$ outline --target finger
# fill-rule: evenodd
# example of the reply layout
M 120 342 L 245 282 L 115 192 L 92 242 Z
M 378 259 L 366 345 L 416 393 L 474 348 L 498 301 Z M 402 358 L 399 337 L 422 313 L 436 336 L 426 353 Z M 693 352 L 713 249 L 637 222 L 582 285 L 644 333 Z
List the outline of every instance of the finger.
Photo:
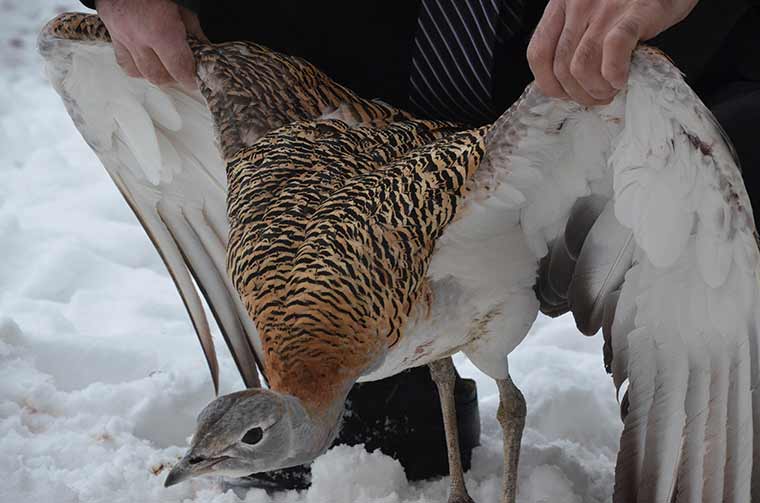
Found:
M 161 45 L 154 47 L 155 52 L 163 66 L 174 81 L 192 89 L 197 88 L 195 70 L 195 63 L 193 54 L 186 40 L 182 38 L 172 43 L 162 43 Z
M 527 57 L 530 68 L 536 80 L 536 84 L 543 94 L 553 97 L 563 98 L 567 97 L 562 86 L 554 75 L 553 66 L 555 50 L 565 19 L 564 4 L 562 0 L 557 0 L 549 3 L 532 37 L 527 50 Z
M 598 104 L 597 100 L 591 96 L 575 78 L 570 69 L 571 63 L 581 39 L 587 28 L 587 22 L 581 4 L 575 3 L 566 11 L 565 22 L 556 47 L 553 66 L 554 74 L 568 96 L 578 103 L 589 106 Z
M 156 85 L 164 85 L 173 82 L 172 78 L 165 68 L 156 54 L 151 48 L 146 47 L 141 50 L 135 51 L 133 57 L 138 69 L 143 76 L 152 83 Z
M 128 49 L 120 42 L 114 39 L 112 43 L 114 50 L 117 63 L 125 72 L 129 76 L 135 78 L 139 78 L 143 76 L 138 69 Z
M 602 64 L 601 69 L 603 77 L 616 89 L 622 89 L 627 81 L 631 56 L 640 39 L 642 23 L 637 17 L 629 14 L 624 16 L 605 37 L 602 50 Z
M 604 36 L 605 23 L 601 20 L 589 27 L 581 39 L 576 49 L 570 64 L 570 73 L 588 94 L 597 101 L 608 102 L 613 98 L 617 91 L 602 75 L 602 43 Z

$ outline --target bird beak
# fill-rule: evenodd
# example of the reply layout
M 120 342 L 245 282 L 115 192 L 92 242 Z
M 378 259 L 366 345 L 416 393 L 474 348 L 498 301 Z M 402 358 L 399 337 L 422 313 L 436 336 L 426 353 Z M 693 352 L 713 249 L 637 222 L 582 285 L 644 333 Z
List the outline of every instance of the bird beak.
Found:
M 192 468 L 188 462 L 188 456 L 184 456 L 172 469 L 165 480 L 164 487 L 168 488 L 194 476 Z
M 169 487 L 191 478 L 212 472 L 214 466 L 230 458 L 225 456 L 195 461 L 191 464 L 189 459 L 198 458 L 191 450 L 174 466 L 165 480 L 164 487 Z

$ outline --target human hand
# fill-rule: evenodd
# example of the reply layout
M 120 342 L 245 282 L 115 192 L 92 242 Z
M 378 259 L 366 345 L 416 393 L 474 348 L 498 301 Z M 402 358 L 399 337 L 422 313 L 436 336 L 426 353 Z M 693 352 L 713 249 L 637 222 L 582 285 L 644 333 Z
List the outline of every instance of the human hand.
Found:
M 550 0 L 528 46 L 527 58 L 539 89 L 547 96 L 571 99 L 581 104 L 589 106 L 609 103 L 626 83 L 632 53 L 639 41 L 650 39 L 682 20 L 691 12 L 698 0 Z
M 154 84 L 161 85 L 177 82 L 192 89 L 196 87 L 194 58 L 187 42 L 187 33 L 192 34 L 201 39 L 206 40 L 196 14 L 191 11 L 168 0 L 96 0 L 96 10 L 110 32 L 117 62 L 129 76 L 145 78 Z

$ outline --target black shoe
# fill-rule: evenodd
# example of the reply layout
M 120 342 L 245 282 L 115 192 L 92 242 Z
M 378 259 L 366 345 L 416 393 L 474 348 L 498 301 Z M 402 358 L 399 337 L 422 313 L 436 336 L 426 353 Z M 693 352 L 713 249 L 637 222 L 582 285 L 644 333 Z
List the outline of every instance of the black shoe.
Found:
M 333 445 L 346 444 L 350 445 L 363 444 L 368 451 L 379 449 L 384 453 L 400 461 L 410 481 L 448 475 L 448 462 L 443 422 L 437 389 L 431 378 L 427 367 L 423 366 L 405 371 L 393 377 L 379 381 L 356 384 L 349 394 L 346 403 L 346 411 L 340 433 Z M 456 377 L 455 396 L 462 463 L 464 471 L 470 468 L 472 449 L 479 444 L 480 425 L 476 386 L 473 380 Z M 278 490 L 305 489 L 311 484 L 310 466 L 304 465 L 291 468 L 250 475 L 231 484 L 235 487 L 255 487 L 274 491 Z

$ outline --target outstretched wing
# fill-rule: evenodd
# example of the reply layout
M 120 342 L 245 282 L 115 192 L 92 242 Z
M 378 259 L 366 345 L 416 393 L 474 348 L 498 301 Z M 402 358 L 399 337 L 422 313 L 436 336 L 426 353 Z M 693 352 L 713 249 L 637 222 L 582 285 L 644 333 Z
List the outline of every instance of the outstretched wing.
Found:
M 187 307 L 210 367 L 215 387 L 219 386 L 215 352 L 204 311 L 194 284 L 201 290 L 218 323 L 247 386 L 259 386 L 256 362 L 262 361 L 261 344 L 255 328 L 228 276 L 226 264 L 228 229 L 226 214 L 226 163 L 269 131 L 293 122 L 325 116 L 372 125 L 383 125 L 395 118 L 408 116 L 389 106 L 364 100 L 337 84 L 307 62 L 244 41 L 216 45 L 189 40 L 196 60 L 200 93 L 189 93 L 177 87 L 156 87 L 144 81 L 127 77 L 117 65 L 106 28 L 97 16 L 75 13 L 58 16 L 42 30 L 38 48 L 47 61 L 51 82 L 62 97 L 77 127 L 100 159 L 159 251 Z
M 229 279 L 225 265 L 228 228 L 226 216 L 226 180 L 225 165 L 214 140 L 214 123 L 206 103 L 199 93 L 190 94 L 176 87 L 157 87 L 143 80 L 128 78 L 117 65 L 107 32 L 98 17 L 81 14 L 65 14 L 50 22 L 40 35 L 39 48 L 46 61 L 51 83 L 61 96 L 78 129 L 97 155 L 154 244 L 173 279 L 189 313 L 210 368 L 214 384 L 218 390 L 218 366 L 207 319 L 196 286 L 200 289 L 215 317 L 247 386 L 259 387 L 256 361 L 260 346 L 258 335 Z
M 602 328 L 606 342 L 605 357 L 618 389 L 627 386 L 623 406 L 624 426 L 617 463 L 615 502 L 760 502 L 760 374 L 757 350 L 760 333 L 759 256 L 752 212 L 735 156 L 715 120 L 663 55 L 642 47 L 635 53 L 628 87 L 609 106 L 589 109 L 571 103 L 544 98 L 533 87 L 492 127 L 485 162 L 473 181 L 477 204 L 502 203 L 504 215 L 515 215 L 527 244 L 540 261 L 536 290 L 544 312 L 555 315 L 571 310 L 581 331 L 590 335 Z

